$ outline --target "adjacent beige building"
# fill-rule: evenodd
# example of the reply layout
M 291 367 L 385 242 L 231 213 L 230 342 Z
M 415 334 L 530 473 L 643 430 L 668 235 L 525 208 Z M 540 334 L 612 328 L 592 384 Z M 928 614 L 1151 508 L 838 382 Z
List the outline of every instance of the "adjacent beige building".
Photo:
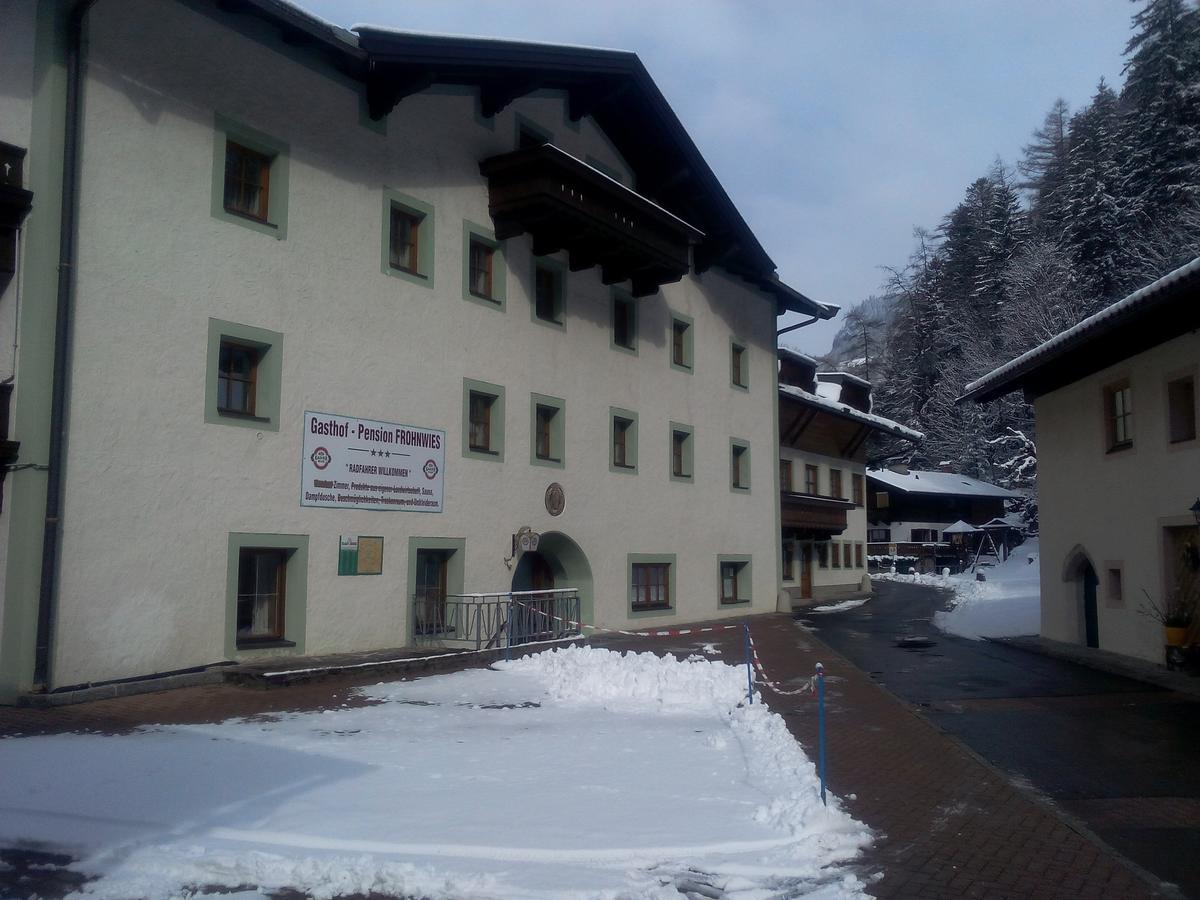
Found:
M 774 610 L 779 580 L 776 317 L 789 309 L 828 319 L 835 312 L 787 287 L 633 53 L 335 27 L 273 0 L 99 0 L 73 24 L 66 3 L 0 0 L 0 141 L 26 151 L 21 185 L 34 199 L 18 233 L 16 275 L 0 280 L 0 343 L 15 386 L 6 436 L 20 447 L 5 480 L 0 527 L 0 699 L 273 655 L 307 655 L 403 646 L 430 634 L 424 611 L 448 594 L 577 587 L 584 621 L 604 626 L 657 625 Z M 517 536 L 539 534 L 538 548 L 522 554 Z
M 870 593 L 870 581 L 867 575 L 867 496 L 866 473 L 868 440 L 876 433 L 886 433 L 913 441 L 921 440 L 924 435 L 871 413 L 871 384 L 845 372 L 817 372 L 818 362 L 793 350 L 779 349 L 780 370 L 779 381 L 781 534 L 781 607 L 790 608 L 821 600 L 843 599 Z
M 1041 542 L 1041 633 L 1046 637 L 1158 662 L 1163 661 L 1163 625 L 1141 611 L 1195 585 L 1200 571 L 1200 526 L 1195 509 L 1200 510 L 1200 442 L 1197 435 L 1197 381 L 1200 369 L 1200 260 L 1193 261 L 1134 293 L 970 385 L 965 397 L 983 402 L 1020 388 L 1033 403 L 1036 411 Z

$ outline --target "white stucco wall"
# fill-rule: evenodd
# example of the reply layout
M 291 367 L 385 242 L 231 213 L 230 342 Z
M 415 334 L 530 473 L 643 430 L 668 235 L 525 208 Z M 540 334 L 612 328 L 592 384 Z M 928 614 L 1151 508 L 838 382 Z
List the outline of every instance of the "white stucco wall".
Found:
M 718 554 L 752 554 L 752 612 L 775 609 L 778 548 L 774 504 L 775 315 L 772 299 L 713 269 L 639 301 L 638 356 L 610 350 L 609 296 L 597 270 L 569 273 L 564 328 L 558 331 L 530 321 L 531 253 L 527 236 L 508 241 L 507 307 L 502 313 L 462 299 L 462 220 L 490 223 L 480 159 L 515 148 L 518 113 L 550 131 L 563 150 L 619 167 L 617 155 L 587 120 L 577 132 L 566 126 L 562 98 L 538 96 L 518 100 L 487 128 L 476 119 L 474 98 L 436 90 L 405 99 L 388 120 L 386 137 L 360 124 L 356 91 L 227 30 L 178 4 L 128 0 L 92 18 L 86 99 L 78 298 L 55 685 L 116 678 L 209 663 L 225 656 L 227 539 L 231 531 L 309 535 L 306 654 L 404 645 L 409 536 L 465 538 L 465 586 L 467 591 L 507 590 L 510 535 L 520 526 L 568 534 L 586 553 L 594 576 L 595 620 L 608 626 L 627 623 L 626 554 L 676 553 L 677 607 L 671 616 L 636 619 L 639 626 L 747 613 L 718 606 Z M 302 413 L 307 409 L 443 429 L 447 437 L 445 512 L 438 514 L 313 509 L 299 507 Z M 278 433 L 204 423 L 205 340 L 210 316 L 283 333 L 282 425 Z M 210 216 L 215 112 L 291 145 L 287 239 L 282 241 Z M 434 205 L 436 253 L 433 290 L 380 272 L 380 212 L 384 185 Z M 460 453 L 463 377 L 504 385 L 507 405 L 504 463 L 463 459 Z M 529 465 L 530 392 L 566 398 L 565 469 Z M 382 577 L 337 578 L 337 542 L 340 534 L 384 535 Z M 639 473 L 633 477 L 608 471 L 610 406 L 639 413 Z M 695 427 L 694 484 L 669 479 L 669 421 Z M 670 368 L 670 309 L 694 317 L 695 373 Z M 730 437 L 751 444 L 752 490 L 735 495 L 729 487 Z M 750 391 L 730 387 L 729 351 L 733 334 L 749 347 Z M 554 480 L 566 489 L 566 511 L 555 519 L 544 510 L 544 490 Z
M 1161 663 L 1164 642 L 1160 624 L 1138 612 L 1148 594 L 1161 599 L 1168 583 L 1162 543 L 1164 527 L 1192 525 L 1188 509 L 1200 493 L 1200 444 L 1195 440 L 1174 444 L 1168 443 L 1167 381 L 1200 370 L 1200 335 L 1191 332 L 1041 397 L 1035 403 L 1038 431 L 1039 494 L 1041 538 L 1042 634 L 1056 640 L 1083 643 L 1081 597 L 1068 566 L 1081 554 L 1090 560 L 1099 578 L 1098 601 L 1099 647 Z M 1132 390 L 1133 448 L 1107 453 L 1103 396 L 1103 387 L 1128 376 Z M 1122 568 L 1122 600 L 1108 596 L 1105 573 L 1108 568 Z

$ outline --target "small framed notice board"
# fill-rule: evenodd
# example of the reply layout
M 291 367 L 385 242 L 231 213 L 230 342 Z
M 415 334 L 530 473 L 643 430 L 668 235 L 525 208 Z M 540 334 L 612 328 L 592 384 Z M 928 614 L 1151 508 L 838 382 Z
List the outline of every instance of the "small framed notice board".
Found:
M 383 546 L 383 536 L 352 536 L 342 535 L 339 541 L 338 576 L 367 575 L 378 575 L 382 573 Z

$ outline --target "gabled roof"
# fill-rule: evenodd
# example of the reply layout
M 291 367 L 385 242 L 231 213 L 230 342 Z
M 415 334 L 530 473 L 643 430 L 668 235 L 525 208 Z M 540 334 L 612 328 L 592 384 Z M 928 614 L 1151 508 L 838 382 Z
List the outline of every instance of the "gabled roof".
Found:
M 981 530 L 962 520 L 959 520 L 951 525 L 943 529 L 943 535 L 948 534 L 962 534 L 975 533 Z
M 936 495 L 970 497 L 1016 498 L 1018 494 L 993 484 L 956 473 L 909 470 L 907 474 L 902 474 L 889 469 L 868 469 L 866 473 L 869 480 L 906 494 Z
M 817 395 L 794 386 L 781 384 L 779 388 L 780 396 L 794 400 L 824 412 L 830 413 L 838 417 L 854 421 L 867 427 L 912 441 L 920 441 L 924 439 L 924 434 L 906 427 L 890 419 L 861 411 L 841 402 Z
M 1200 261 L 1198 257 L 967 385 L 960 400 L 988 401 L 1022 388 L 1029 397 L 1035 397 L 1076 381 L 1182 334 L 1200 328 Z

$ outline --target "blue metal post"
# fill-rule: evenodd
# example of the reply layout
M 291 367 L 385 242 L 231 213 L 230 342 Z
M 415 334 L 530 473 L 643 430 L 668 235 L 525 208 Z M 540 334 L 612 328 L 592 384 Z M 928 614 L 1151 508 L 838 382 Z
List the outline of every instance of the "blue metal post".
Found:
M 825 726 L 825 690 L 823 670 L 823 666 L 819 661 L 816 665 L 816 680 L 818 707 L 818 764 L 820 783 L 820 793 L 823 805 L 827 805 L 826 792 L 826 749 Z
M 748 691 L 748 703 L 753 705 L 753 689 L 752 656 L 749 625 L 748 622 L 743 622 L 745 660 L 747 669 Z

